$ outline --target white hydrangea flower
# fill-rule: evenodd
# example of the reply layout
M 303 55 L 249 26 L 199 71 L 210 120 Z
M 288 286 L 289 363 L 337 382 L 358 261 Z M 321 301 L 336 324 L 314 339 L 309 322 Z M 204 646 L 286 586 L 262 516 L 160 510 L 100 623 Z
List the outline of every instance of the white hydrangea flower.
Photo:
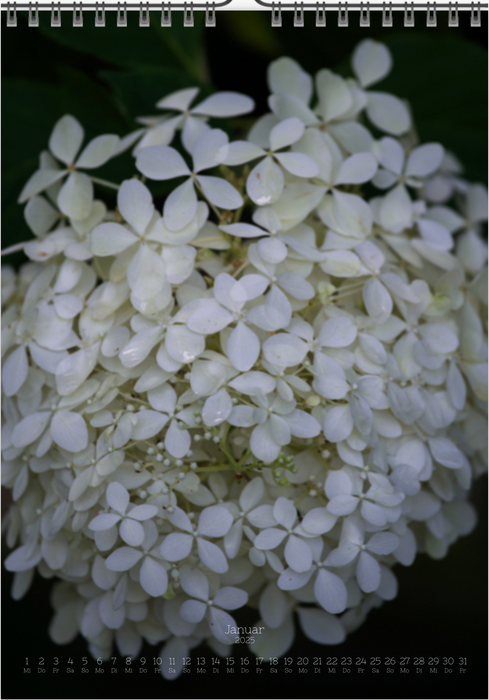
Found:
M 338 644 L 367 617 L 368 611 L 398 594 L 394 564 L 412 565 L 419 551 L 443 558 L 453 542 L 473 529 L 477 517 L 467 498 L 472 480 L 487 469 L 487 247 L 480 234 L 487 219 L 487 188 L 463 180 L 460 163 L 438 143 L 419 144 L 407 106 L 395 96 L 369 90 L 393 68 L 388 48 L 366 39 L 354 51 L 352 80 L 325 69 L 312 78 L 291 57 L 272 62 L 268 72 L 270 114 L 256 120 L 246 138 L 230 142 L 226 132 L 209 127 L 208 118 L 246 114 L 254 102 L 240 93 L 217 93 L 191 108 L 197 88 L 180 90 L 157 103 L 164 116 L 140 119 L 147 128 L 126 136 L 98 136 L 78 157 L 84 130 L 69 114 L 56 124 L 39 169 L 24 187 L 25 218 L 35 238 L 4 251 L 24 250 L 30 260 L 17 271 L 5 267 L 2 284 L 3 484 L 13 492 L 6 520 L 7 569 L 14 573 L 12 596 L 17 601 L 29 590 L 36 569 L 46 578 L 56 577 L 50 633 L 55 643 L 68 643 L 81 631 L 94 657 L 110 658 L 114 643 L 121 654 L 138 656 L 144 641 L 161 646 L 161 674 L 170 679 L 183 671 L 183 658 L 205 640 L 217 655 L 229 655 L 236 624 L 229 612 L 253 602 L 264 631 L 249 648 L 263 657 L 284 655 L 294 642 L 294 610 L 304 635 L 318 644 Z M 84 174 L 136 143 L 136 168 L 151 180 L 186 179 L 167 196 L 160 215 L 148 185 L 132 172 L 122 173 L 118 185 Z M 117 210 L 111 211 L 92 191 L 96 186 L 117 188 Z M 178 130 L 194 164 L 190 168 L 175 137 Z M 369 121 L 387 135 L 377 140 L 368 129 Z

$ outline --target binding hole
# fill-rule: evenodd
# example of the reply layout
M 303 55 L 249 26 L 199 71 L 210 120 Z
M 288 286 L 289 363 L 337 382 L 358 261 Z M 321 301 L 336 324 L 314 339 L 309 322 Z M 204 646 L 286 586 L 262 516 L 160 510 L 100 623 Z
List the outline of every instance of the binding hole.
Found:
M 193 6 L 190 2 L 190 7 L 191 8 L 187 9 L 187 4 L 184 5 L 184 23 L 183 21 L 184 26 L 189 27 L 193 27 L 194 25 L 193 12 Z
M 39 26 L 38 3 L 36 2 L 33 8 L 31 2 L 29 5 L 28 27 L 37 27 Z
M 459 26 L 458 15 L 458 8 L 456 4 L 453 8 L 451 3 L 450 2 L 449 7 L 448 26 L 451 27 L 457 27 Z
M 304 27 L 304 16 L 303 3 L 297 4 L 299 3 L 295 3 L 294 8 L 294 27 Z
M 16 27 L 17 25 L 16 9 L 15 4 L 12 10 L 9 2 L 7 8 L 7 20 L 6 22 L 8 27 Z
M 360 12 L 360 26 L 363 27 L 370 27 L 370 10 L 368 6 L 365 9 L 363 3 L 361 3 Z
M 56 9 L 54 3 L 52 4 L 51 15 L 51 27 L 60 27 L 61 25 L 61 6 L 59 2 L 58 1 L 57 7 Z
M 83 26 L 82 3 L 80 1 L 78 9 L 77 8 L 76 3 L 74 3 L 73 10 L 73 27 L 83 27 Z
M 171 5 L 166 6 L 163 2 L 162 7 L 161 26 L 164 27 L 171 27 Z
M 95 14 L 95 27 L 105 27 L 105 9 L 103 5 L 102 6 L 100 10 L 99 9 L 99 4 L 97 1 L 96 5 Z
M 271 25 L 277 27 L 282 27 L 281 12 L 280 4 L 276 10 L 275 3 L 273 3 L 272 6 L 272 10 Z
M 471 19 L 470 26 L 473 27 L 479 27 L 481 26 L 481 22 L 480 3 L 474 4 L 476 3 L 472 3 L 471 15 Z
M 407 27 L 414 27 L 415 25 L 414 12 L 414 3 L 411 3 L 411 7 L 408 11 L 408 6 L 406 2 L 406 4 L 404 14 L 404 26 Z
M 430 3 L 428 3 L 427 8 L 427 17 L 426 26 L 429 27 L 435 27 L 437 26 L 436 15 L 436 6 L 434 3 L 432 7 Z
M 345 2 L 343 7 L 342 8 L 342 3 L 339 3 L 338 18 L 338 26 L 344 27 L 348 27 L 348 10 L 346 2 Z
M 127 16 L 126 3 L 123 3 L 122 8 L 120 3 L 119 5 L 118 3 L 117 12 L 117 27 L 127 27 Z
M 316 9 L 316 26 L 326 27 L 326 22 L 325 3 L 322 3 L 322 5 L 317 4 Z
M 208 27 L 215 27 L 216 23 L 215 4 L 213 3 L 210 7 L 208 3 L 206 5 L 206 11 L 205 26 Z
M 392 3 L 384 3 L 383 7 L 382 24 L 383 27 L 392 27 L 393 25 L 392 7 Z
M 141 27 L 149 27 L 150 25 L 149 3 L 146 3 L 146 7 L 144 9 L 143 3 L 140 4 L 140 8 L 139 25 Z

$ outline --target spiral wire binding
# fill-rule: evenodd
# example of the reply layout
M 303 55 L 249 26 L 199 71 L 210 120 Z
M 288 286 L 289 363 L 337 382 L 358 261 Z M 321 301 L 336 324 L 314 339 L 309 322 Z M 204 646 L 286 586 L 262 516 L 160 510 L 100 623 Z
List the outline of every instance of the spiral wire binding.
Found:
M 282 10 L 293 10 L 293 27 L 304 27 L 304 9 L 316 10 L 316 27 L 326 27 L 326 1 L 304 6 L 304 2 L 285 3 L 272 1 L 270 5 L 262 0 L 256 0 L 258 4 L 271 9 L 271 27 L 282 27 Z M 381 5 L 370 6 L 368 1 L 353 6 L 345 0 L 327 9 L 338 9 L 338 27 L 348 27 L 348 10 L 360 10 L 360 27 L 370 27 L 370 10 L 382 9 L 382 27 L 393 27 L 393 9 L 392 2 L 385 2 Z M 216 27 L 216 7 L 230 4 L 233 0 L 224 0 L 224 2 L 199 4 L 192 2 L 185 2 L 176 6 L 183 11 L 183 26 L 194 27 L 194 10 L 205 9 L 205 27 Z M 39 2 L 30 2 L 26 5 L 14 2 L 8 2 L 6 12 L 6 27 L 17 27 L 17 5 L 22 9 L 28 9 L 28 27 L 39 27 Z M 472 2 L 470 7 L 466 5 L 460 6 L 455 2 L 448 2 L 448 27 L 459 27 L 458 13 L 460 9 L 470 10 L 470 27 L 481 27 L 481 2 Z M 81 1 L 62 7 L 60 2 L 51 2 L 51 27 L 61 27 L 61 10 L 73 9 L 73 27 L 83 27 L 83 6 Z M 404 10 L 404 27 L 415 27 L 415 9 L 421 13 L 421 8 L 415 7 L 414 2 L 406 1 L 403 6 L 395 5 L 396 10 Z M 426 4 L 426 27 L 437 27 L 437 10 L 446 10 L 447 6 L 437 7 L 436 0 Z M 139 27 L 150 27 L 150 10 L 154 10 L 155 6 L 142 1 L 136 6 L 139 10 Z M 116 11 L 116 27 L 127 27 L 127 2 L 119 2 Z M 107 8 L 103 1 L 95 3 L 95 27 L 105 27 L 105 13 Z M 171 2 L 161 2 L 161 27 L 171 27 Z M 487 10 L 487 2 L 483 8 Z M 130 9 L 136 8 L 131 4 Z

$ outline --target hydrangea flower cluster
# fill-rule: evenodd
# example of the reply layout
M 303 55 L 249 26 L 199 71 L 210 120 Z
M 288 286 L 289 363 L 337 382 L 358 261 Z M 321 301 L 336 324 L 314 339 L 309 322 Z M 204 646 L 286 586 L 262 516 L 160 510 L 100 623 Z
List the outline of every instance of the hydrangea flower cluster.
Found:
M 487 347 L 483 323 L 487 310 L 487 248 L 479 233 L 487 214 L 487 189 L 463 180 L 460 163 L 438 143 L 419 144 L 408 106 L 395 96 L 370 89 L 392 69 L 387 47 L 366 39 L 354 50 L 351 80 L 321 69 L 314 80 L 291 58 L 278 59 L 269 66 L 270 112 L 257 120 L 245 140 L 232 141 L 212 120 L 252 112 L 253 101 L 240 93 L 220 92 L 191 107 L 199 90 L 181 90 L 159 101 L 162 116 L 141 118 L 142 128 L 123 139 L 113 135 L 98 136 L 77 156 L 85 136 L 81 124 L 69 114 L 57 121 L 39 165 L 19 198 L 35 239 L 19 246 L 31 260 L 17 272 L 7 266 L 3 275 L 3 484 L 12 490 L 12 504 L 5 520 L 14 600 L 26 594 L 36 569 L 43 577 L 60 579 L 53 586 L 51 637 L 62 645 L 82 632 L 94 657 L 110 658 L 113 642 L 122 655 L 137 656 L 144 641 L 162 645 L 162 674 L 173 679 L 190 650 L 205 640 L 218 655 L 227 656 L 239 631 L 233 612 L 248 604 L 261 631 L 249 649 L 265 658 L 284 655 L 294 640 L 294 614 L 307 637 L 320 644 L 336 644 L 363 622 L 369 610 L 397 594 L 394 564 L 412 565 L 418 551 L 440 559 L 456 539 L 472 530 L 476 516 L 467 496 L 473 478 L 486 469 Z M 110 211 L 98 195 L 111 185 L 90 173 L 131 147 L 136 167 L 117 188 L 117 207 Z M 175 181 L 161 211 L 156 208 L 146 181 Z

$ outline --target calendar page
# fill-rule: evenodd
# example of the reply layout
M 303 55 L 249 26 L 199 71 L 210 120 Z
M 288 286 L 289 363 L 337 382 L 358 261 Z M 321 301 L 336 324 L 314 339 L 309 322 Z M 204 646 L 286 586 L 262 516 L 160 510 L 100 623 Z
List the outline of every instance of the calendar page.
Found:
M 2 325 L 3 697 L 8 698 L 486 698 L 487 683 L 487 3 L 277 3 L 228 1 L 213 3 L 2 3 Z

